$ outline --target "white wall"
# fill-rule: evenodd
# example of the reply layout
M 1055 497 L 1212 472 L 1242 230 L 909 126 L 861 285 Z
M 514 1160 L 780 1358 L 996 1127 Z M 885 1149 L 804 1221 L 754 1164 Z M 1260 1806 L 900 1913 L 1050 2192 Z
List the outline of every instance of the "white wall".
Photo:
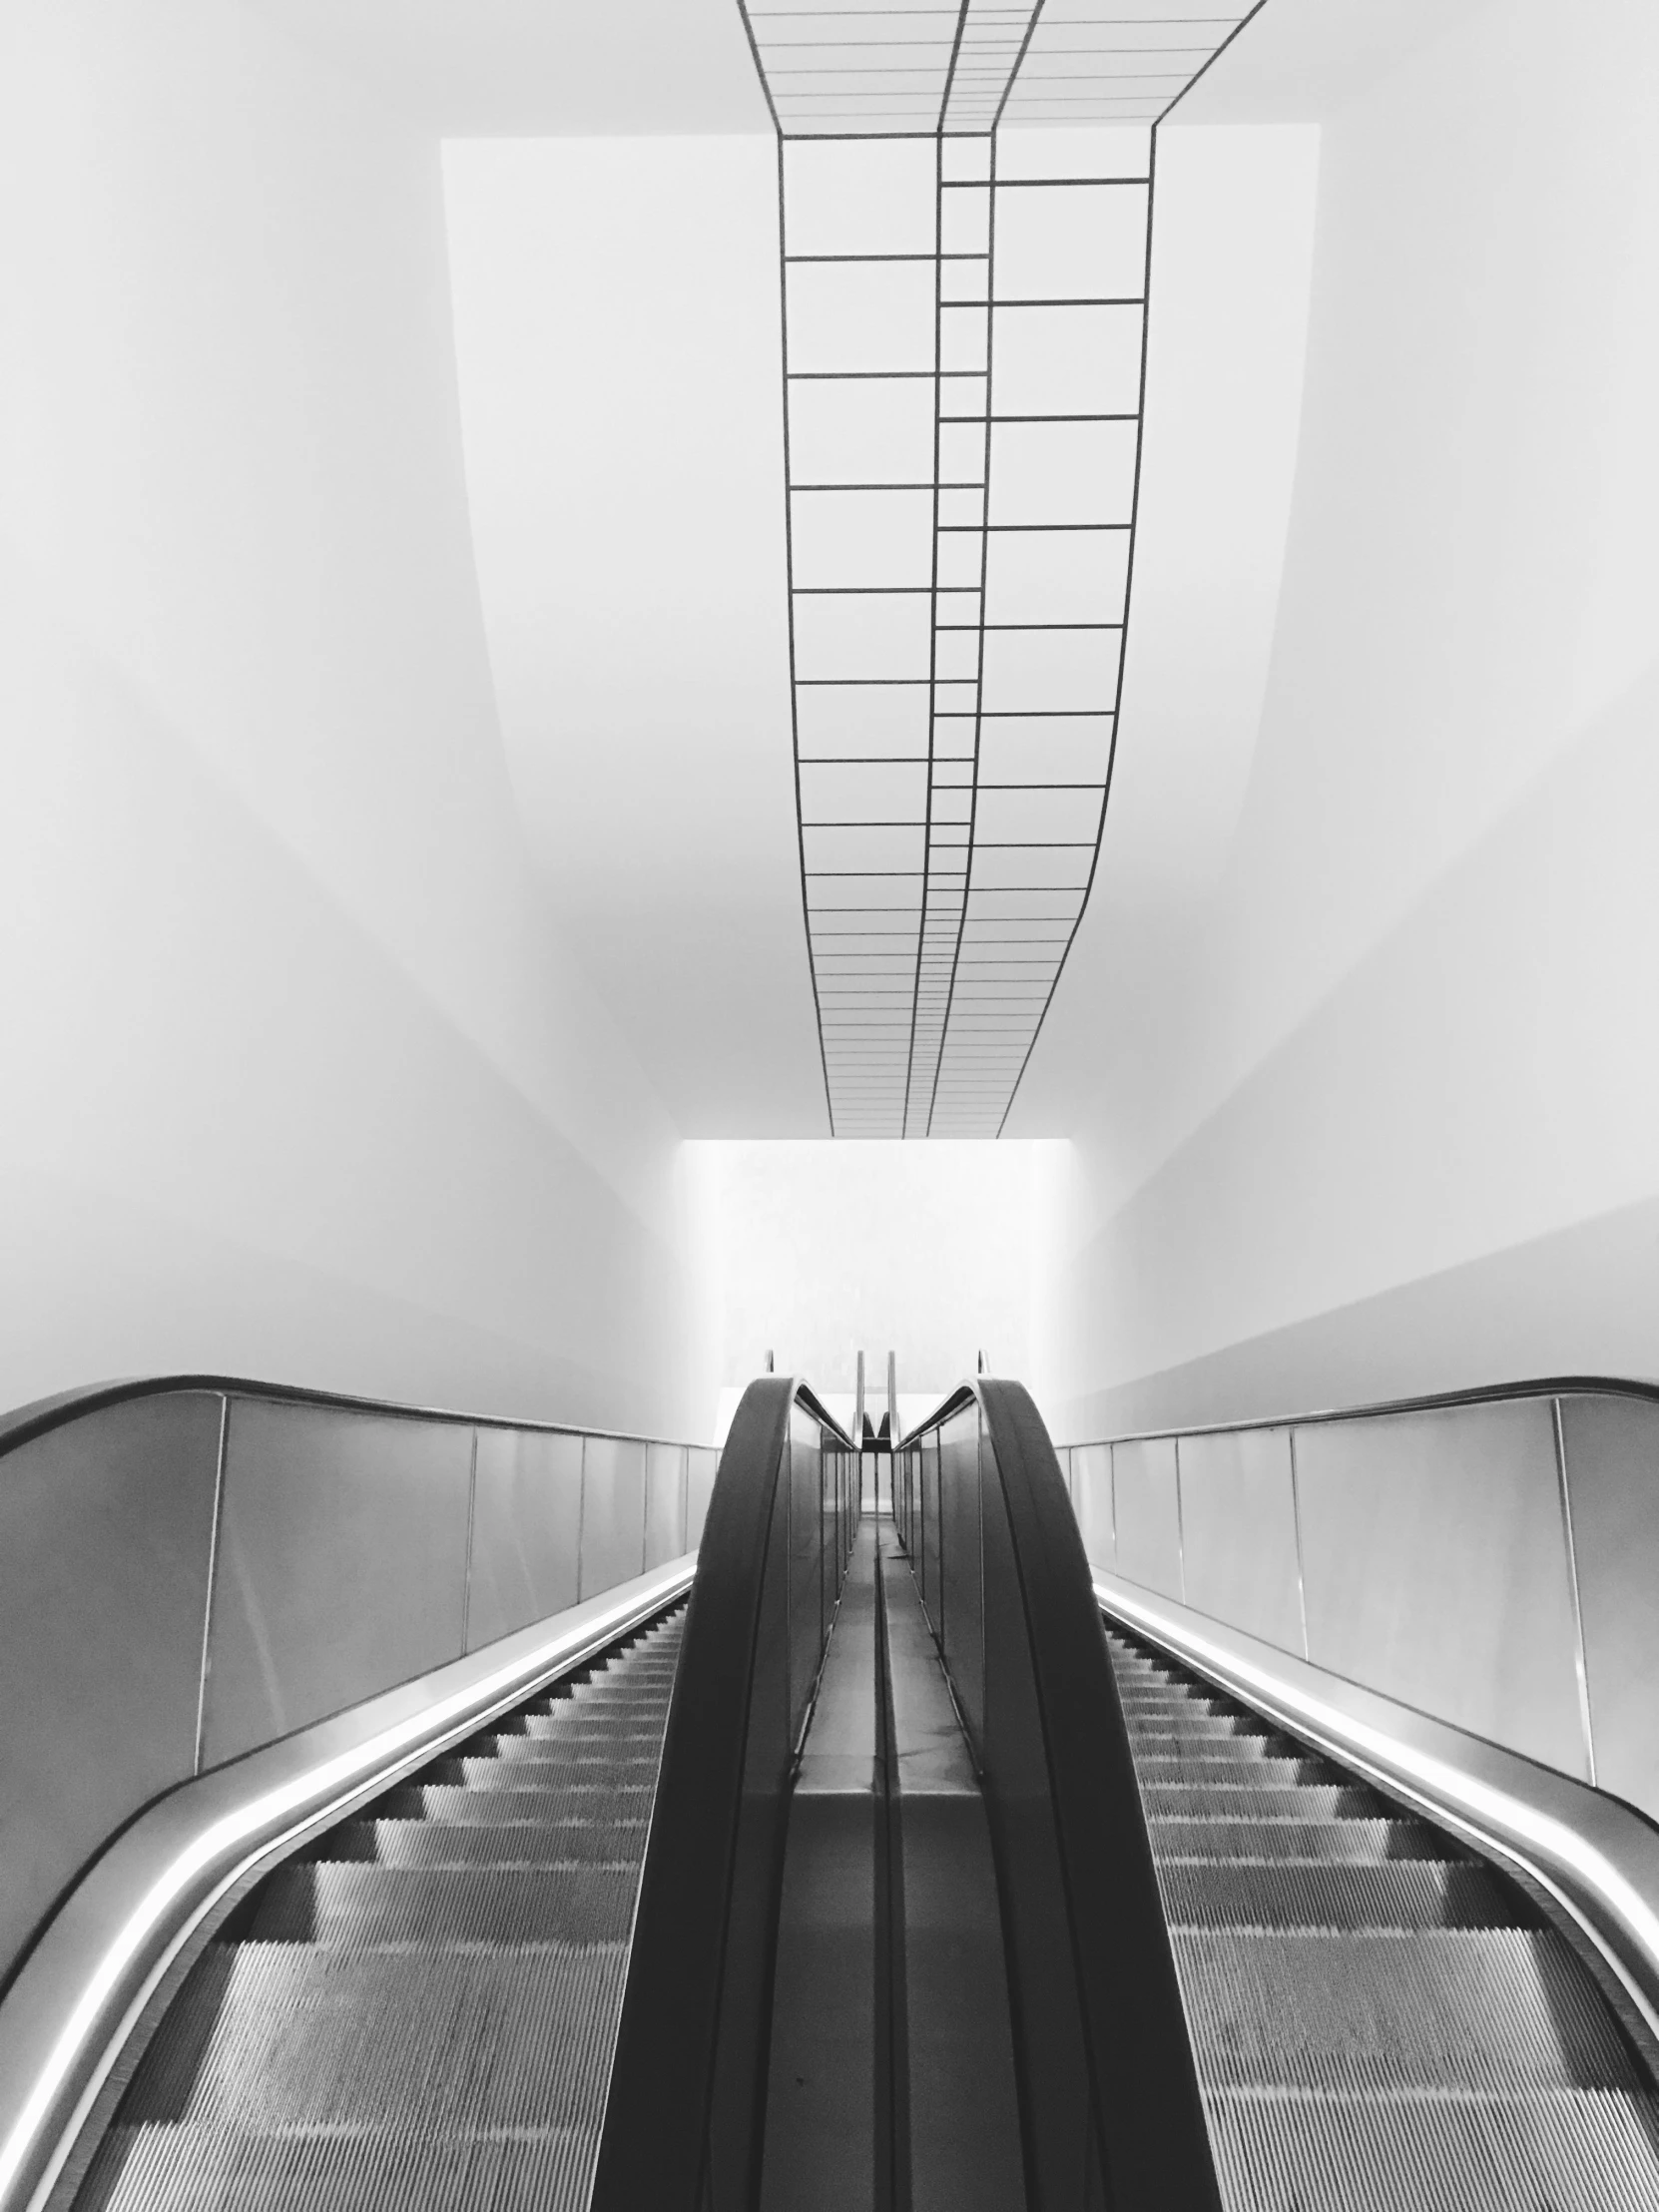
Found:
M 823 1394 L 852 1390 L 858 1351 L 866 1355 L 866 1388 L 877 1413 L 884 1402 L 886 1355 L 895 1353 L 900 1392 L 932 1401 L 972 1373 L 981 1350 L 994 1374 L 1024 1378 L 1029 1368 L 1033 1246 L 1039 1179 L 1050 1144 L 941 1142 L 703 1142 L 687 1145 L 688 1158 L 706 1216 L 713 1263 L 711 1295 L 720 1333 L 723 1383 L 735 1387 L 759 1374 L 770 1349 L 779 1373 L 803 1374 Z
M 696 1136 L 810 1136 L 829 1132 L 803 912 L 789 661 L 776 141 L 767 135 L 449 142 L 444 165 L 466 468 L 485 622 L 507 757 L 535 854 L 571 940 L 682 1128 Z
M 1322 124 L 1316 247 L 1300 453 L 1273 655 L 1251 775 L 1231 848 L 1152 949 L 1112 923 L 1110 889 L 1096 904 L 1031 1078 L 1079 1141 L 1054 1190 L 1036 1373 L 1072 1432 L 1295 1407 L 1570 1368 L 1659 1375 L 1659 1050 L 1650 1013 L 1659 963 L 1659 890 L 1651 830 L 1659 795 L 1659 297 L 1648 276 L 1659 253 L 1659 17 L 1627 0 L 1597 0 L 1572 14 L 1524 0 L 1456 13 L 1382 67 L 1303 81 L 1270 112 Z M 1227 118 L 1224 63 L 1206 112 Z
M 552 927 L 523 842 L 501 754 L 465 509 L 437 144 L 250 10 L 223 0 L 176 0 L 138 13 L 105 0 L 12 5 L 0 23 L 0 738 L 4 751 L 0 840 L 0 1405 L 124 1371 L 212 1367 L 386 1394 L 703 1433 L 714 1380 L 698 1337 L 690 1223 L 672 1123 Z

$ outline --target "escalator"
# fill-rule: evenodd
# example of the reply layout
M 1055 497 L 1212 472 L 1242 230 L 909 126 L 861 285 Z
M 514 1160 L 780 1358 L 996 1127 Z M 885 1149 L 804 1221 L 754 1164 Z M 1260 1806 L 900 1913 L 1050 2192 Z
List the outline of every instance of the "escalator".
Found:
M 378 2212 L 384 2207 L 625 2212 L 1659 2212 L 1659 2106 L 1644 2057 L 1568 1932 L 1501 1870 L 1102 1616 L 1046 1430 L 1017 1385 L 979 1382 L 879 1461 L 891 1502 L 869 1511 L 861 1456 L 803 1384 L 766 1378 L 740 1406 L 708 1513 L 693 1595 L 312 1839 L 238 1900 L 135 2045 L 128 2078 L 51 2196 L 57 2212 Z
M 158 2212 L 183 2206 L 574 2208 L 587 2204 L 649 1818 L 683 1624 L 683 1607 L 388 1793 L 260 1883 L 216 1934 L 149 2044 L 75 2201 L 81 2212 Z
M 1651 2206 L 1659 2201 L 1659 2107 L 1642 2065 L 1575 1950 L 1516 1886 L 1436 1828 L 1412 1817 L 1150 1648 L 1116 1632 L 1109 1637 L 1226 2206 L 1233 2212 L 1283 2207 L 1466 2208 L 1466 2212 Z

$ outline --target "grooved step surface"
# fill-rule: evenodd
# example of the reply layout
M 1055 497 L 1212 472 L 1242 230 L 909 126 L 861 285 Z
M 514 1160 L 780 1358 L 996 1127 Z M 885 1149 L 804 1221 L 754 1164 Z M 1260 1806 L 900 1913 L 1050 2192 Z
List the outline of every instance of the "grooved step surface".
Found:
M 1108 1631 L 1227 2212 L 1659 2212 L 1659 2099 L 1594 1982 L 1566 1941 L 1504 1878 L 1424 1822 L 1408 1816 L 1125 1635 Z
M 77 2197 L 77 2212 L 580 2212 L 587 2202 L 681 1626 L 679 1615 L 648 1630 L 386 1795 L 274 1872 L 237 1910 L 190 1975 L 146 2051 Z

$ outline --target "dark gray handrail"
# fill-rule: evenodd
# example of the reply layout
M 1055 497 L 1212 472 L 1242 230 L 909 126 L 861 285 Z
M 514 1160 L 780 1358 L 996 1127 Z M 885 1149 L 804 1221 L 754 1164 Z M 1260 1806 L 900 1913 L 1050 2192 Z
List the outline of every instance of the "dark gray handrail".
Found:
M 1037 1407 L 1021 1384 L 984 1379 L 958 1388 L 901 1442 L 894 1460 L 894 1514 L 906 1551 L 926 1550 L 922 1595 L 983 1781 L 1002 1898 L 1030 2202 L 1044 2211 L 1098 2198 L 1125 2212 L 1215 2212 L 1220 2202 L 1186 2022 L 1126 1731 L 1087 1561 L 1063 1474 Z M 962 1454 L 941 1434 L 932 1496 L 939 1526 L 917 1546 L 916 1464 L 924 1439 L 963 1420 Z M 952 1625 L 960 1605 L 967 1629 Z
M 753 2204 L 758 2186 L 773 1951 L 791 1769 L 810 1710 L 860 1507 L 852 1441 L 803 1382 L 767 1375 L 750 1384 L 734 1418 L 710 1504 L 665 1737 L 592 2200 L 596 2212 L 628 2212 L 647 2204 L 675 2212 L 737 2212 Z M 806 1636 L 791 1599 L 803 1553 L 792 1526 L 798 1484 L 791 1425 L 799 1408 L 818 1425 L 819 1438 L 808 1547 L 819 1596 Z
M 179 1392 L 206 1392 L 443 1423 L 595 1437 L 606 1440 L 687 1445 L 691 1439 L 663 1437 L 514 1415 L 418 1405 L 301 1385 L 213 1374 L 166 1374 L 80 1386 L 27 1403 L 0 1416 L 0 1454 L 86 1415 L 142 1398 Z

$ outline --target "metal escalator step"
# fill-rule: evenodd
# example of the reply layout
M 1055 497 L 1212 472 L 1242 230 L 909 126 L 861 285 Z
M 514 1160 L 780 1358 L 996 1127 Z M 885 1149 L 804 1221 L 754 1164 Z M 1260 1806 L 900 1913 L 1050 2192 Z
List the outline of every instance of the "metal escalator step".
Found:
M 446 1869 L 348 1863 L 287 1866 L 268 1880 L 248 1921 L 244 1939 L 252 1942 L 313 1943 L 351 1950 L 396 1943 L 412 1945 L 590 1943 L 625 1939 L 631 1923 L 639 1877 L 637 1851 L 619 1862 L 614 1847 L 610 1863 L 577 1864 L 574 1852 L 555 1880 L 544 1869 L 471 1867 Z
M 599 1797 L 649 1807 L 652 1794 L 651 1785 L 601 1783 L 591 1789 L 578 1782 L 567 1782 L 557 1790 L 507 1775 L 469 1788 L 461 1785 L 415 1784 L 376 1801 L 376 1812 L 385 1818 L 426 1819 L 443 1824 L 493 1827 L 515 1822 L 542 1824 L 561 1817 L 561 1809 Z
M 1166 1740 L 1197 1745 L 1248 1743 L 1259 1747 L 1259 1755 L 1282 1749 L 1287 1741 L 1282 1734 L 1264 1724 L 1228 1714 L 1193 1714 L 1148 1716 L 1144 1719 L 1125 1717 L 1133 1739 L 1154 1742 Z
M 1448 1929 L 1335 1934 L 1188 1929 L 1171 1933 L 1202 2080 L 1211 2085 L 1322 2088 L 1351 2092 L 1413 2088 L 1519 2092 L 1527 2089 L 1612 2088 L 1636 2094 L 1642 2086 L 1624 2041 L 1560 1937 L 1550 1931 Z
M 1307 1822 L 1388 1819 L 1390 1815 L 1375 1793 L 1359 1785 L 1258 1787 L 1255 1769 L 1246 1769 L 1238 1779 L 1175 1782 L 1144 1779 L 1141 1798 L 1149 1815 L 1163 1817 L 1203 1817 L 1210 1814 L 1229 1820 L 1297 1820 Z
M 1308 1865 L 1236 1860 L 1219 1863 L 1175 1862 L 1159 1868 L 1160 1887 L 1171 1927 L 1363 1930 L 1457 1928 L 1497 1929 L 1534 1924 L 1534 1917 L 1515 1893 L 1483 1867 L 1465 1862 Z
M 1203 1736 L 1169 1730 L 1138 1730 L 1130 1729 L 1130 1743 L 1136 1759 L 1151 1755 L 1240 1764 L 1277 1760 L 1285 1756 L 1285 1738 L 1261 1734 L 1214 1734 Z
M 1582 2089 L 1520 2100 L 1461 2096 L 1374 2097 L 1216 2092 L 1205 2101 L 1227 2212 L 1653 2212 L 1659 2200 L 1659 2135 L 1647 2100 L 1603 2091 Z
M 585 1860 L 639 1863 L 643 1857 L 647 1830 L 643 1806 L 637 1818 L 601 1815 L 597 1809 L 587 1815 L 488 1826 L 421 1820 L 384 1820 L 352 1825 L 366 1831 L 366 1848 L 357 1849 L 358 1838 L 353 1834 L 346 1850 L 319 1849 L 314 1857 L 327 1863 L 368 1862 L 387 1868 L 531 1867 L 549 1870 Z
M 1142 1782 L 1182 1783 L 1200 1787 L 1237 1786 L 1266 1788 L 1287 1787 L 1351 1787 L 1351 1779 L 1323 1762 L 1277 1757 L 1239 1759 L 1233 1755 L 1161 1747 L 1151 1750 L 1134 1743 L 1131 1756 Z
M 1271 1859 L 1359 1863 L 1419 1859 L 1438 1860 L 1445 1856 L 1444 1840 L 1422 1824 L 1402 1819 L 1319 1821 L 1231 1819 L 1220 1813 L 1213 1817 L 1152 1815 L 1147 1823 L 1155 1861 L 1192 1858 L 1207 1860 Z
M 549 1747 L 539 1753 L 508 1760 L 492 1757 L 470 1756 L 445 1759 L 429 1770 L 434 1783 L 466 1787 L 497 1787 L 510 1777 L 521 1786 L 540 1787 L 543 1778 L 600 1779 L 654 1783 L 661 1757 L 656 1747 L 630 1752 L 587 1751 L 579 1748 Z
M 1235 1778 L 1232 1771 L 1243 1765 L 1246 1771 L 1236 1778 L 1242 1783 L 1261 1788 L 1346 1786 L 1346 1779 L 1327 1762 L 1313 1756 L 1267 1756 L 1247 1762 L 1226 1758 L 1218 1760 L 1207 1752 L 1151 1751 L 1135 1746 L 1134 1764 L 1144 1783 L 1189 1781 L 1206 1785 Z
M 522 1715 L 520 1725 L 500 1726 L 486 1740 L 501 1744 L 530 1741 L 552 1742 L 624 1741 L 640 1738 L 656 1741 L 662 1734 L 662 1716 L 651 1713 L 619 1719 L 593 1713 L 584 1707 L 574 1707 L 548 1715 Z
M 594 2132 L 563 2128 L 511 2135 L 429 2136 L 330 2131 L 258 2135 L 179 2125 L 111 2129 L 78 2199 L 82 2212 L 218 2212 L 232 2204 L 241 2212 L 577 2212 L 587 2204 L 598 2139 Z
M 642 1766 L 654 1770 L 659 1762 L 663 1731 L 658 1729 L 651 1731 L 613 1731 L 582 1736 L 556 1737 L 532 1736 L 503 1738 L 466 1756 L 492 1760 L 500 1764 L 547 1770 L 603 1764 L 615 1769 Z
M 127 2124 L 181 2120 L 251 2134 L 281 2128 L 382 2128 L 434 2134 L 556 2127 L 598 2128 L 607 2067 L 592 2062 L 597 2037 L 608 2055 L 626 1972 L 625 1944 L 489 1949 L 345 1952 L 295 1944 L 212 1946 L 199 1967 L 200 1981 L 167 2016 L 127 2091 L 120 2117 Z

